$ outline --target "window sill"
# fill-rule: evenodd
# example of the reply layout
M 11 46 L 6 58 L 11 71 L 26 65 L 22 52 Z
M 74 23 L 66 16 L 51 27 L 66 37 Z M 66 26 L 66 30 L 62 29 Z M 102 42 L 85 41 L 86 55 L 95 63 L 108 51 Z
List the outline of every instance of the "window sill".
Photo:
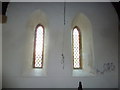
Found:
M 21 75 L 24 77 L 46 77 L 46 73 L 44 69 L 39 69 L 35 68 L 37 69 L 33 68 L 31 69 L 24 70 L 23 74 Z
M 85 77 L 92 76 L 96 76 L 96 75 L 95 71 L 91 70 L 92 71 L 79 70 L 73 70 L 72 75 L 74 77 Z

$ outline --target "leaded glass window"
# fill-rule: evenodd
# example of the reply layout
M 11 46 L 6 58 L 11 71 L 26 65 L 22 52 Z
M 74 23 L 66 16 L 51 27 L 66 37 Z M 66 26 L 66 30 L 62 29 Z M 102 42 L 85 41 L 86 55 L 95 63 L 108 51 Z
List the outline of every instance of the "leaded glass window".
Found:
M 34 55 L 33 56 L 34 60 L 33 67 L 36 68 L 42 68 L 43 66 L 43 62 L 44 48 L 44 27 L 41 25 L 37 25 L 35 30 L 34 43 Z
M 82 57 L 81 48 L 82 47 L 81 44 L 82 46 L 81 41 L 81 35 L 80 30 L 77 26 L 73 28 L 72 32 L 72 36 L 73 42 L 72 41 L 73 45 L 73 68 L 76 69 L 80 69 L 81 67 L 81 55 Z

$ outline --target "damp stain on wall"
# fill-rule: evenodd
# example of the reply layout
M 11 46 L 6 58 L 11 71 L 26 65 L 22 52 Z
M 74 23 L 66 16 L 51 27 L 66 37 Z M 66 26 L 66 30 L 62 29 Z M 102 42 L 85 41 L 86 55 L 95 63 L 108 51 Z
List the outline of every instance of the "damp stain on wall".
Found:
M 115 66 L 113 62 L 107 62 L 109 63 L 104 63 L 103 65 L 103 69 L 96 69 L 96 73 L 99 74 L 103 74 L 108 72 L 112 72 L 115 71 Z

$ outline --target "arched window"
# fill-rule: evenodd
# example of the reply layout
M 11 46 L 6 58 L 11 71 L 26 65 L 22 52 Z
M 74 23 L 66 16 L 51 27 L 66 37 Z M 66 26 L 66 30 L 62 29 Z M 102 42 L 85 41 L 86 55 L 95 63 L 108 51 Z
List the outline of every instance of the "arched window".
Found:
M 82 55 L 81 51 L 82 47 L 81 40 L 81 36 L 80 29 L 76 26 L 75 26 L 72 31 L 72 37 L 73 51 L 73 67 L 74 69 L 78 69 L 82 68 L 81 63 L 81 57 Z
M 34 43 L 34 48 L 33 61 L 33 67 L 36 68 L 42 68 L 43 66 L 43 62 L 44 48 L 44 35 L 45 29 L 44 31 L 44 26 L 40 25 L 37 25 L 35 29 Z

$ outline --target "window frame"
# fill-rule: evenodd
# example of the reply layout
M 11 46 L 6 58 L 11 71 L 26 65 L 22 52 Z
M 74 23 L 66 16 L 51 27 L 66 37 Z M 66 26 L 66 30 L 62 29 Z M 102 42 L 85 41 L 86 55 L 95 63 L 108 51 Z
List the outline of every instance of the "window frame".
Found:
M 44 39 L 45 35 L 44 37 L 45 33 L 45 29 L 43 25 L 42 24 L 38 24 L 35 28 L 34 35 L 34 43 L 33 56 L 33 68 L 41 68 L 42 69 L 43 68 L 44 56 Z M 42 56 L 42 62 L 41 65 L 42 63 L 41 67 L 35 67 L 35 61 L 36 49 L 36 36 L 39 25 L 40 26 L 43 28 L 43 43 Z
M 72 28 L 72 50 L 73 62 L 73 69 L 82 69 L 82 42 L 81 39 L 82 41 L 81 37 L 82 39 L 81 34 L 79 27 L 77 26 L 76 26 Z M 73 33 L 75 28 L 76 28 L 79 34 L 79 60 L 80 64 L 79 62 L 80 67 L 79 68 L 75 68 L 74 65 L 74 44 Z

